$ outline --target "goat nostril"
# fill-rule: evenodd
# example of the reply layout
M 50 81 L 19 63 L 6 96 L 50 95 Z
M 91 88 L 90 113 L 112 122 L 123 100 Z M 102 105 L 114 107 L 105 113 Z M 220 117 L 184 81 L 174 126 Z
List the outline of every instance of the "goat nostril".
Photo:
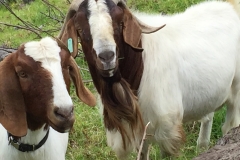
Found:
M 54 110 L 54 112 L 55 116 L 61 118 L 65 118 L 64 114 L 61 112 L 60 113 L 60 108 L 58 107 L 57 106 Z
M 110 51 L 105 51 L 107 52 L 103 52 L 98 55 L 99 59 L 103 62 L 107 63 L 112 61 L 114 58 L 114 52 Z
M 73 114 L 73 107 L 72 107 L 68 109 L 67 109 L 56 107 L 54 110 L 54 112 L 55 116 L 61 118 L 61 119 L 65 119 L 71 117 Z

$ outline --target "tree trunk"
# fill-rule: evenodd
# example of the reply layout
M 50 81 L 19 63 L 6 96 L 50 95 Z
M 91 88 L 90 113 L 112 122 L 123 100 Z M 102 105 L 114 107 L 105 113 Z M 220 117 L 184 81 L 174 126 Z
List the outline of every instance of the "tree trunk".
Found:
M 237 127 L 232 129 L 225 135 L 225 136 L 218 140 L 218 141 L 215 146 L 210 149 L 207 151 L 201 154 L 197 157 L 192 160 L 240 160 L 240 126 Z
M 8 48 L 0 47 L 0 61 L 2 61 L 5 57 L 11 53 L 16 51 L 16 49 L 12 48 Z

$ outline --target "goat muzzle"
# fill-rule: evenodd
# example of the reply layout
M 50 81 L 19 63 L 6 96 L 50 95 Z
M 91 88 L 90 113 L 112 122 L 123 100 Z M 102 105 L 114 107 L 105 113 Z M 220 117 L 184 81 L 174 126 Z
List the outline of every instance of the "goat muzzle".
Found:
M 102 61 L 102 59 L 101 58 L 97 58 L 96 62 L 96 66 L 99 73 L 104 77 L 112 77 L 116 72 L 118 68 L 118 62 L 114 60 L 108 61 Z
M 73 106 L 68 108 L 55 107 L 51 113 L 49 117 L 49 125 L 54 129 L 59 132 L 64 133 L 69 131 L 73 126 L 75 119 L 75 117 L 73 111 Z

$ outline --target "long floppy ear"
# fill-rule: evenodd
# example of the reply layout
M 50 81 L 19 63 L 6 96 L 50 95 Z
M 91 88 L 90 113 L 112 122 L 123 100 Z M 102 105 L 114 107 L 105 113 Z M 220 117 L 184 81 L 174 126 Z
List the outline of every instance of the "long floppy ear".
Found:
M 20 85 L 18 78 L 15 72 L 15 67 L 14 69 L 13 61 L 17 53 L 13 53 L 8 56 L 1 62 L 0 63 L 0 122 L 7 131 L 13 135 L 19 137 L 25 136 L 27 133 L 27 124 L 26 117 L 25 104 Z
M 145 24 L 139 20 L 133 15 L 131 13 L 123 4 L 120 4 L 120 7 L 123 9 L 124 13 L 123 23 L 124 23 L 123 33 L 124 41 L 132 47 L 140 51 L 144 49 L 138 47 L 140 43 L 141 39 L 141 34 L 143 33 L 148 34 L 153 33 L 159 30 L 165 26 L 165 25 L 158 27 L 153 27 L 146 24 Z
M 137 49 L 138 50 L 142 50 L 142 49 L 138 47 L 140 43 L 141 37 L 142 32 L 141 29 L 136 20 L 130 12 L 126 9 L 124 9 L 124 13 L 123 24 L 124 24 L 123 33 L 124 41 L 128 44 L 133 48 Z
M 69 22 L 65 22 L 66 24 L 65 29 L 64 27 L 63 34 L 59 38 L 68 48 L 72 56 L 73 57 L 75 58 L 77 56 L 78 52 L 78 41 L 77 32 L 74 25 L 74 18 L 72 18 L 67 21 Z M 72 14 L 74 14 L 77 12 L 72 10 Z
M 81 75 L 80 75 L 78 66 L 74 59 L 71 56 L 70 59 L 70 65 L 69 72 L 72 80 L 75 86 L 77 95 L 81 101 L 82 101 L 86 104 L 90 106 L 95 106 L 96 104 L 96 99 L 94 95 L 88 90 L 89 89 L 85 87 L 82 81 Z

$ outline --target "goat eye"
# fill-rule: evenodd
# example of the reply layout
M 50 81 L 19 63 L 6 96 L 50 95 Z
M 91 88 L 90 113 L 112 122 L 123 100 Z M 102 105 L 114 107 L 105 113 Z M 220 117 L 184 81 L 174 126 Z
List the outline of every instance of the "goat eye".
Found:
M 19 71 L 21 72 L 18 72 L 18 76 L 22 78 L 27 78 L 27 74 L 23 71 Z

